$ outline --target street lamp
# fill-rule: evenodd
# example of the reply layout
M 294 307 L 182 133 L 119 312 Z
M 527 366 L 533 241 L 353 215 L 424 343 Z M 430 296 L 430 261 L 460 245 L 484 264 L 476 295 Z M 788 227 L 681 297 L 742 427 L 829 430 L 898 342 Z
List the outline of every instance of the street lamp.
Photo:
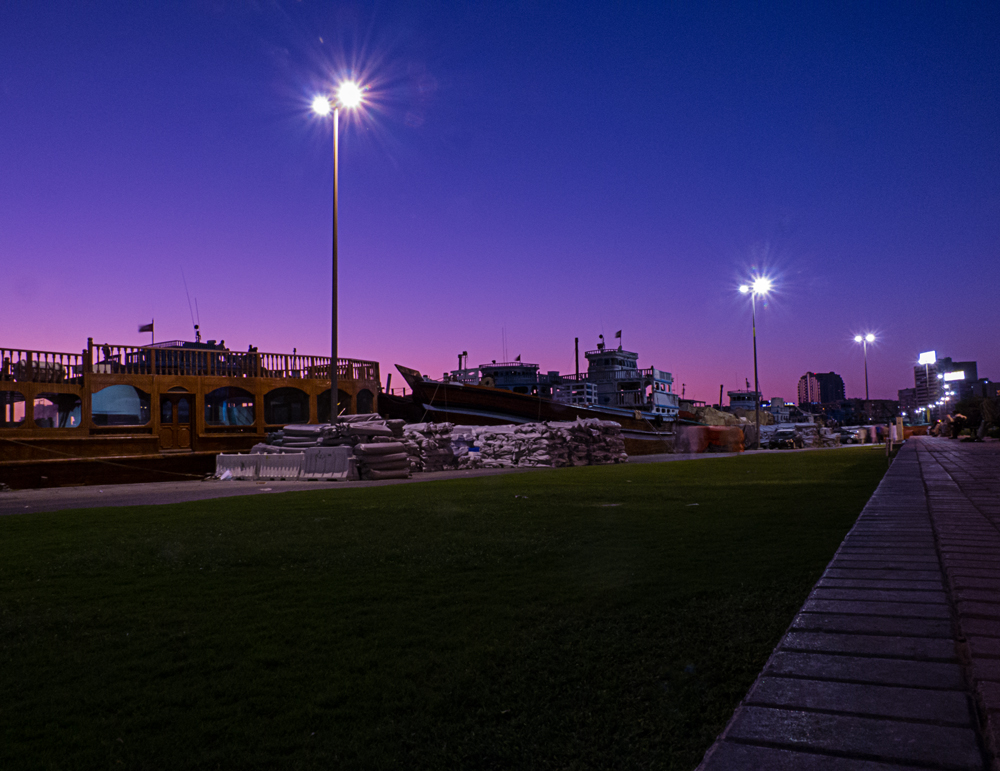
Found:
M 759 386 L 758 371 L 756 337 L 755 312 L 755 300 L 758 295 L 765 296 L 771 290 L 772 282 L 763 276 L 755 278 L 750 285 L 743 284 L 739 287 L 739 291 L 744 294 L 750 294 L 752 302 L 752 328 L 753 336 L 755 405 L 756 449 L 760 450 L 760 399 L 761 395 Z
M 338 374 L 338 187 L 339 153 L 339 113 L 341 108 L 350 109 L 358 107 L 362 102 L 363 93 L 361 87 L 351 81 L 343 81 L 338 88 L 335 97 L 317 96 L 312 101 L 312 111 L 322 117 L 333 115 L 333 190 L 332 213 L 332 249 L 331 362 L 330 369 L 331 391 L 331 423 L 336 423 L 338 416 L 338 395 L 339 391 Z
M 875 336 L 871 332 L 863 336 L 857 334 L 854 338 L 855 342 L 863 344 L 864 359 L 864 363 L 866 395 L 865 400 L 869 401 L 869 389 L 867 363 L 867 344 L 875 342 Z

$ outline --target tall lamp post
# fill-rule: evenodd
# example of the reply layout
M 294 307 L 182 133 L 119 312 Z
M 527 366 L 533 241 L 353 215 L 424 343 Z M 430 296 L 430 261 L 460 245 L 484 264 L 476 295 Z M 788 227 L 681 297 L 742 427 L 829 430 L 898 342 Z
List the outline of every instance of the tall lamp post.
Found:
M 854 342 L 863 344 L 865 381 L 865 387 L 866 401 L 869 401 L 869 387 L 868 380 L 867 357 L 867 344 L 875 342 L 875 336 L 871 332 L 863 336 L 857 334 L 854 338 Z
M 936 364 L 936 351 L 927 351 L 919 354 L 918 361 L 918 365 L 923 365 L 925 368 L 925 390 L 924 397 L 928 402 L 931 397 L 931 392 L 929 374 L 929 364 Z M 928 404 L 926 408 L 926 412 L 927 422 L 930 423 L 932 405 Z
M 338 193 L 339 159 L 339 114 L 341 108 L 352 109 L 360 105 L 362 101 L 362 88 L 352 81 L 345 81 L 338 87 L 335 97 L 318 96 L 313 99 L 312 108 L 317 115 L 324 117 L 332 114 L 333 132 L 333 188 L 332 211 L 332 261 L 331 354 L 330 377 L 331 383 L 331 423 L 336 423 L 338 416 L 338 397 L 339 391 L 338 374 Z
M 755 300 L 758 295 L 765 296 L 772 286 L 771 281 L 764 277 L 757 277 L 748 285 L 741 285 L 738 290 L 744 294 L 750 294 L 752 302 L 752 327 L 753 337 L 755 406 L 756 449 L 760 449 L 761 445 L 760 438 L 760 405 L 761 395 L 759 386 L 758 371 L 756 337 L 755 310 Z

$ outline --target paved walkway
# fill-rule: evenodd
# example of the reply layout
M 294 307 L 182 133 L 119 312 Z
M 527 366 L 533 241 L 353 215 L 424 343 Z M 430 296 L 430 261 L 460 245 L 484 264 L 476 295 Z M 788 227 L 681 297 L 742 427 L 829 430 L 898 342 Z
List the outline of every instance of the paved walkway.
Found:
M 948 769 L 1000 769 L 994 760 L 1000 747 L 1000 443 L 963 443 L 920 436 L 907 442 L 728 725 L 698 768 L 702 771 L 782 770 L 883 771 L 907 768 Z

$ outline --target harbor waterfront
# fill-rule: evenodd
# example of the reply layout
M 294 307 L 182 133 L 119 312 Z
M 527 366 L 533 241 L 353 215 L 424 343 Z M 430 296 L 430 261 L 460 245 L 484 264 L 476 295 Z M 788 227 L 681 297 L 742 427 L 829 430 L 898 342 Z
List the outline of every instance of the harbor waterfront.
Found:
M 223 340 L 202 342 L 197 331 L 194 343 L 177 340 L 141 346 L 98 344 L 91 338 L 80 354 L 0 347 L 0 484 L 18 488 L 175 481 L 202 478 L 220 471 L 219 456 L 290 443 L 280 439 L 286 430 L 311 435 L 337 421 L 395 421 L 399 438 L 402 424 L 435 425 L 445 464 L 460 467 L 459 458 L 468 448 L 472 458 L 490 458 L 489 446 L 480 455 L 475 427 L 492 427 L 524 437 L 566 426 L 613 426 L 625 453 L 616 459 L 665 453 L 742 452 L 758 434 L 745 418 L 726 414 L 724 426 L 699 408 L 698 415 L 681 410 L 671 373 L 654 367 L 638 368 L 638 353 L 599 345 L 586 353 L 587 371 L 563 375 L 519 360 L 463 367 L 464 351 L 457 368 L 436 381 L 414 369 L 396 365 L 411 393 L 401 395 L 382 389 L 379 362 L 339 358 L 337 370 L 339 416 L 331 422 L 330 357 L 229 350 Z M 840 445 L 829 430 L 810 424 L 783 428 L 789 437 L 768 447 Z M 601 462 L 601 454 L 580 447 L 573 462 Z M 548 452 L 536 446 L 532 463 L 560 465 Z M 411 465 L 410 471 L 427 471 L 424 461 Z M 513 454 L 522 456 L 529 448 L 521 442 Z
M 228 350 L 222 340 L 202 342 L 199 335 L 194 343 L 176 340 L 141 346 L 98 344 L 91 337 L 80 354 L 0 347 L 0 482 L 14 488 L 175 480 L 212 474 L 219 453 L 245 452 L 288 424 L 330 423 L 330 357 Z M 611 420 L 621 425 L 626 452 L 641 455 L 673 451 L 678 404 L 671 374 L 653 367 L 638 369 L 638 353 L 606 348 L 603 342 L 587 353 L 588 371 L 564 376 L 552 371 L 540 377 L 537 366 L 518 361 L 457 370 L 434 382 L 405 367 L 398 367 L 412 392 L 405 400 L 382 392 L 378 362 L 352 359 L 337 359 L 338 406 L 341 415 L 373 414 L 422 421 L 485 425 L 588 419 Z

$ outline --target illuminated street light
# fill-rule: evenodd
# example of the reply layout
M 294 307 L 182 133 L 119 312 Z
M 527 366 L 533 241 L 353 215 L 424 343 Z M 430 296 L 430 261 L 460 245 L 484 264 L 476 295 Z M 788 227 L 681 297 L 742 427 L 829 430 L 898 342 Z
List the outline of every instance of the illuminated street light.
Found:
M 745 284 L 739 286 L 739 291 L 744 294 L 750 294 L 752 302 L 752 331 L 753 335 L 755 406 L 756 449 L 760 450 L 760 402 L 761 394 L 759 385 L 756 338 L 755 309 L 755 302 L 758 295 L 765 296 L 772 289 L 772 282 L 768 278 L 761 276 L 755 278 L 750 285 Z
M 337 93 L 338 103 L 345 108 L 352 109 L 361 105 L 363 96 L 363 92 L 360 86 L 356 83 L 352 81 L 345 81 L 339 87 Z
M 316 96 L 313 100 L 311 106 L 314 113 L 320 116 L 328 116 L 332 110 L 332 107 L 328 98 L 321 96 Z
M 875 337 L 873 333 L 868 333 L 863 336 L 859 334 L 854 337 L 855 342 L 863 345 L 865 379 L 865 398 L 867 402 L 869 399 L 869 388 L 867 362 L 867 344 L 875 342 Z
M 339 385 L 338 374 L 338 188 L 339 166 L 339 112 L 341 108 L 352 109 L 362 105 L 363 90 L 359 85 L 351 81 L 344 81 L 339 85 L 334 100 L 324 96 L 316 96 L 311 103 L 312 111 L 320 117 L 333 116 L 333 189 L 332 216 L 332 249 L 331 358 L 330 370 L 331 390 L 331 423 L 336 422 L 339 414 L 338 403 Z

